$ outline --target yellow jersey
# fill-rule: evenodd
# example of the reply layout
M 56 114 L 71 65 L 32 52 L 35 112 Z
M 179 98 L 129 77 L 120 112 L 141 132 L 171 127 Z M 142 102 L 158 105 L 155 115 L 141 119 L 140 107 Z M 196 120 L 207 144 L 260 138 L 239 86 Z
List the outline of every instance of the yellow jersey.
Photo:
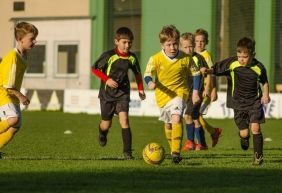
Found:
M 211 54 L 206 50 L 203 51 L 198 54 L 201 54 L 204 58 L 210 69 L 213 65 L 213 62 L 211 56 Z
M 19 104 L 20 102 L 16 96 L 12 95 L 9 94 L 7 90 L 8 88 L 12 88 L 17 90 L 20 91 L 24 74 L 27 66 L 27 60 L 18 52 L 16 48 L 12 50 L 2 59 L 2 60 L 0 64 L 0 106 L 10 103 Z
M 187 85 L 187 76 L 194 76 L 200 74 L 199 69 L 195 65 L 193 61 L 190 56 L 180 51 L 175 58 L 171 59 L 165 54 L 163 50 L 150 57 L 149 61 L 147 65 L 144 73 L 144 77 L 148 76 L 153 78 L 156 85 L 155 91 L 156 101 L 158 106 L 162 108 L 164 106 L 171 100 L 177 96 L 181 98 L 186 101 L 188 97 L 190 85 Z

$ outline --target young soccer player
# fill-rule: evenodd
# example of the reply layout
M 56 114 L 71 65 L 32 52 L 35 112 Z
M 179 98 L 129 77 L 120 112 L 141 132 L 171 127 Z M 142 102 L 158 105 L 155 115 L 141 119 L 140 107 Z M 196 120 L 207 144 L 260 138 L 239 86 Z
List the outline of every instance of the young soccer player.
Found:
M 145 70 L 144 77 L 149 89 L 155 90 L 156 102 L 160 109 L 160 120 L 164 122 L 164 130 L 171 150 L 172 162 L 178 164 L 182 159 L 180 155 L 183 134 L 182 123 L 182 118 L 186 100 L 188 99 L 189 91 L 190 86 L 187 85 L 187 76 L 194 76 L 193 83 L 192 102 L 197 103 L 200 99 L 198 93 L 201 80 L 201 75 L 190 56 L 179 50 L 179 42 L 180 34 L 177 28 L 172 25 L 163 27 L 159 34 L 159 37 L 162 50 L 154 55 L 150 57 Z
M 251 130 L 253 135 L 254 157 L 253 165 L 259 165 L 263 163 L 263 138 L 260 124 L 265 123 L 265 117 L 263 107 L 266 104 L 270 102 L 269 87 L 266 70 L 262 63 L 255 59 L 255 41 L 250 38 L 244 37 L 238 41 L 236 51 L 238 56 L 231 57 L 216 63 L 212 69 L 215 75 L 224 75 L 228 77 L 227 103 L 227 107 L 234 109 L 234 120 L 240 131 L 239 132 L 241 148 L 246 151 L 249 147 L 249 140 L 250 136 L 249 131 L 249 127 Z M 261 84 L 263 89 L 261 91 Z
M 200 116 L 200 120 L 201 124 L 205 130 L 206 130 L 210 133 L 212 140 L 212 147 L 213 147 L 217 144 L 222 131 L 222 129 L 220 128 L 216 128 L 207 123 L 207 121 L 203 118 L 203 114 L 205 114 L 207 109 L 206 109 L 212 101 L 217 101 L 217 97 L 216 80 L 214 76 L 210 76 L 208 75 L 205 79 L 205 85 L 206 83 L 210 90 L 210 96 L 206 95 L 203 100 L 200 110 L 201 115 Z M 200 54 L 204 57 L 210 69 L 213 65 L 212 59 L 210 53 L 206 50 L 206 46 L 209 42 L 208 37 L 208 32 L 202 28 L 198 29 L 197 29 L 194 35 L 195 35 L 195 51 Z
M 38 33 L 38 29 L 33 25 L 29 23 L 24 22 L 20 22 L 15 26 L 14 30 L 14 34 L 16 42 L 16 46 L 5 56 L 3 58 L 0 65 L 0 119 L 1 117 L 0 126 L 0 149 L 10 142 L 14 136 L 21 126 L 22 118 L 20 106 L 20 102 L 24 105 L 28 105 L 30 101 L 25 95 L 20 92 L 24 74 L 27 66 L 27 52 L 34 47 Z
M 186 108 L 184 116 L 186 127 L 187 140 L 183 148 L 183 151 L 196 150 L 204 150 L 208 149 L 205 138 L 204 131 L 201 124 L 199 120 L 201 104 L 204 96 L 209 95 L 208 85 L 206 84 L 204 90 L 204 81 L 202 81 L 200 90 L 199 94 L 200 98 L 201 99 L 199 103 L 193 104 L 191 96 L 192 92 L 191 92 L 193 88 L 191 88 L 189 97 L 186 104 Z M 194 35 L 192 33 L 186 32 L 181 35 L 180 40 L 180 49 L 185 53 L 191 56 L 197 67 L 200 68 L 204 67 L 209 68 L 204 58 L 199 54 L 195 52 L 194 51 L 195 43 L 194 39 Z M 193 85 L 191 81 L 194 81 L 190 78 L 188 78 L 188 85 L 192 86 Z M 197 142 L 195 144 L 194 138 L 196 137 Z M 202 77 L 202 80 L 204 80 L 204 77 Z
M 123 151 L 125 159 L 133 159 L 132 152 L 132 135 L 129 123 L 129 119 L 128 115 L 130 98 L 130 83 L 128 75 L 129 68 L 131 69 L 135 76 L 138 88 L 140 100 L 144 100 L 146 98 L 144 91 L 141 72 L 138 60 L 135 54 L 130 51 L 134 37 L 132 31 L 126 27 L 120 27 L 116 32 L 114 42 L 116 47 L 102 54 L 92 67 L 92 71 L 97 77 L 101 79 L 101 82 L 99 94 L 101 110 L 101 121 L 99 124 L 99 143 L 101 146 L 105 146 L 107 142 L 107 135 L 112 123 L 112 119 L 115 113 L 119 115 L 119 122 L 122 129 Z

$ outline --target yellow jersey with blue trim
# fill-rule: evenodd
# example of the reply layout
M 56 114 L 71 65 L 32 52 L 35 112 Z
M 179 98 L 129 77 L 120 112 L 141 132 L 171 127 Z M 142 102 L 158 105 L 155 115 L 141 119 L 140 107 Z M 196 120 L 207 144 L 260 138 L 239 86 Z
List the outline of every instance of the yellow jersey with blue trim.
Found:
M 190 56 L 180 51 L 178 53 L 176 57 L 172 59 L 167 56 L 163 50 L 150 57 L 144 73 L 144 77 L 151 76 L 156 85 L 155 94 L 157 105 L 161 108 L 167 104 L 171 100 L 176 97 L 179 97 L 186 101 L 188 97 L 190 85 L 187 85 L 187 76 L 192 76 L 199 75 L 199 69 L 195 64 Z
M 0 64 L 0 106 L 10 103 L 19 104 L 20 102 L 18 98 L 16 96 L 9 94 L 7 89 L 15 89 L 19 91 L 20 91 L 23 79 L 24 74 L 27 66 L 27 60 L 18 52 L 16 48 L 10 51 L 3 59 Z

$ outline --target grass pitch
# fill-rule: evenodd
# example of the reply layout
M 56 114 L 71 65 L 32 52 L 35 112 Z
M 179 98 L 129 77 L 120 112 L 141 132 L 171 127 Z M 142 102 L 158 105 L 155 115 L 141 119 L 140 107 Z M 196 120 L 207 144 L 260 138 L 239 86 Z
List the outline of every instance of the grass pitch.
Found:
M 119 193 L 142 193 L 146 192 L 155 193 L 234 193 L 242 192 L 251 193 L 282 193 L 281 179 L 282 175 L 282 120 L 271 119 L 262 125 L 264 137 L 273 139 L 264 143 L 264 165 L 258 167 L 252 166 L 252 138 L 250 149 L 246 151 L 240 149 L 238 130 L 231 119 L 219 120 L 207 120 L 213 125 L 223 128 L 223 133 L 217 146 L 206 151 L 182 153 L 183 161 L 178 165 L 173 165 L 170 158 L 168 146 L 164 135 L 162 123 L 158 121 L 156 117 L 129 117 L 133 135 L 133 154 L 136 160 L 123 161 L 121 133 L 117 118 L 114 118 L 113 124 L 108 137 L 108 143 L 106 147 L 100 147 L 97 140 L 99 115 L 75 114 L 67 114 L 60 112 L 23 112 L 23 126 L 15 138 L 6 148 L 2 150 L 5 154 L 0 163 L 0 192 L 31 193 L 35 192 L 48 193 L 64 192 L 83 193 L 99 192 L 104 193 L 114 192 Z M 151 166 L 144 163 L 142 159 L 142 150 L 149 142 L 156 142 L 162 144 L 167 152 L 165 161 L 160 166 Z M 210 147 L 211 142 L 208 134 L 206 132 L 206 139 Z M 72 134 L 63 134 L 67 130 L 71 130 Z

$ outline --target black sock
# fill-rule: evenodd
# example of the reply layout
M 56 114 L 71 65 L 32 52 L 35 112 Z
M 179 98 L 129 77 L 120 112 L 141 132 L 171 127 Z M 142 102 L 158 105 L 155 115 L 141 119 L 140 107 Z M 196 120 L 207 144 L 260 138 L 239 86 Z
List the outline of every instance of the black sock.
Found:
M 258 156 L 263 155 L 263 137 L 262 133 L 258 134 L 253 134 L 253 141 L 254 151 L 255 155 L 257 153 Z
M 108 130 L 101 130 L 100 124 L 99 126 L 99 134 L 106 136 L 107 136 Z
M 131 129 L 129 128 L 122 128 L 122 132 L 123 146 L 123 151 L 129 153 L 131 153 L 132 139 Z

